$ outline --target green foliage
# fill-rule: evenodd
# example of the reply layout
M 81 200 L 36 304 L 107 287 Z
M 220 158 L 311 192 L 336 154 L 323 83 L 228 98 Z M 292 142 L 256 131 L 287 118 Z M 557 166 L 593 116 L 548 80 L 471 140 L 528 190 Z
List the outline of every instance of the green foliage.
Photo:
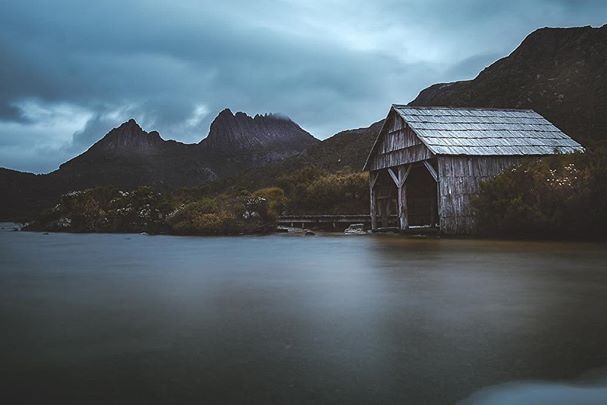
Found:
M 479 196 L 473 200 L 473 206 L 477 210 L 480 229 L 483 233 L 501 236 L 519 236 L 553 238 L 588 238 L 601 237 L 607 224 L 607 158 L 604 149 L 583 154 L 559 155 L 537 159 L 531 159 L 482 184 Z
M 61 197 L 59 203 L 53 208 L 42 213 L 32 225 L 30 229 L 41 229 L 55 231 L 86 232 L 161 232 L 165 230 L 164 218 L 171 208 L 170 202 L 166 196 L 156 192 L 145 186 L 129 192 L 124 192 L 112 187 L 99 187 L 97 188 L 67 193 Z
M 368 174 L 347 172 L 329 173 L 311 166 L 297 171 L 288 172 L 276 180 L 277 185 L 259 189 L 251 193 L 239 185 L 235 185 L 227 192 L 216 194 L 209 187 L 180 189 L 170 193 L 159 193 L 148 187 L 142 187 L 132 191 L 123 191 L 110 187 L 91 189 L 65 194 L 54 208 L 41 214 L 28 229 L 77 232 L 132 232 L 167 233 L 193 235 L 213 235 L 269 232 L 275 228 L 277 217 L 284 214 L 313 213 L 357 214 L 368 212 Z
M 132 191 L 121 191 L 117 189 L 105 187 L 73 192 L 63 195 L 58 203 L 53 209 L 43 212 L 28 229 L 33 230 L 61 231 L 72 232 L 136 232 L 211 235 L 267 232 L 275 228 L 276 214 L 271 207 L 278 207 L 286 201 L 282 190 L 275 188 L 260 190 L 252 194 L 246 191 L 235 194 L 221 194 L 213 197 L 204 195 L 195 189 L 168 194 L 158 193 L 145 186 Z
M 261 190 L 253 194 L 245 191 L 235 194 L 221 194 L 214 197 L 206 197 L 196 201 L 180 205 L 166 218 L 172 233 L 179 234 L 214 235 L 223 235 L 253 233 L 263 233 L 275 229 L 275 218 L 268 209 L 268 201 L 256 193 L 262 194 L 266 192 Z
M 211 189 L 210 185 L 204 185 L 199 187 L 183 188 L 178 189 L 172 192 L 171 197 L 175 204 L 186 203 L 196 201 L 209 196 L 211 193 Z
M 167 220 L 173 232 L 179 234 L 219 234 L 230 233 L 235 217 L 223 209 L 220 209 L 216 200 L 208 198 L 203 199 L 178 207 L 173 212 L 168 215 Z
M 284 174 L 278 177 L 276 181 L 279 187 L 286 191 L 289 196 L 293 193 L 294 189 L 300 186 L 309 184 L 320 177 L 327 173 L 318 168 L 314 166 L 307 166 L 305 168 Z
M 266 187 L 268 188 L 263 188 L 253 193 L 253 197 L 263 198 L 267 203 L 267 207 L 265 211 L 269 217 L 277 217 L 283 213 L 286 207 L 288 200 L 283 189 L 278 187 Z
M 304 174 L 305 181 L 291 184 L 289 188 L 290 192 L 289 197 L 288 209 L 290 213 L 312 213 L 335 214 L 358 214 L 368 212 L 369 207 L 368 186 L 368 173 L 341 173 L 321 173 L 314 176 L 309 176 L 310 172 Z

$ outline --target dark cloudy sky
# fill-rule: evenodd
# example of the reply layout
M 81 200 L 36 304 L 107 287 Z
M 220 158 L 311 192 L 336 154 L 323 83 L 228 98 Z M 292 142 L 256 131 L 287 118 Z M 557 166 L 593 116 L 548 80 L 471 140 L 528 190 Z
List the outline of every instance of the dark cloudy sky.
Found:
M 196 143 L 206 135 L 212 118 L 225 107 L 253 114 L 267 112 L 285 113 L 318 138 L 325 138 L 341 130 L 365 126 L 383 117 L 392 102 L 408 103 L 421 89 L 436 82 L 473 78 L 482 68 L 513 50 L 531 30 L 545 26 L 602 25 L 607 22 L 607 1 L 573 0 L 317 0 L 252 0 L 221 1 L 183 0 L 168 2 L 145 0 L 112 0 L 94 1 L 72 0 L 0 0 L 0 166 L 43 173 L 55 169 L 60 163 L 87 148 L 110 129 L 133 116 L 146 130 L 158 130 L 164 138 Z

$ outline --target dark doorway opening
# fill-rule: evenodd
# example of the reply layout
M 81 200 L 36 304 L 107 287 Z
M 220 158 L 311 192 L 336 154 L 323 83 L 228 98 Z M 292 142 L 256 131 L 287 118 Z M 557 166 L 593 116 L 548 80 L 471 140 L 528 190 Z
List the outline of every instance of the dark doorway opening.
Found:
M 397 189 L 392 179 L 386 170 L 382 170 L 379 174 L 376 184 L 377 213 L 376 211 L 378 225 L 385 228 L 398 226 L 398 212 Z
M 437 183 L 427 169 L 423 164 L 413 166 L 406 181 L 408 216 L 408 220 L 409 226 L 436 226 L 438 223 L 438 212 Z

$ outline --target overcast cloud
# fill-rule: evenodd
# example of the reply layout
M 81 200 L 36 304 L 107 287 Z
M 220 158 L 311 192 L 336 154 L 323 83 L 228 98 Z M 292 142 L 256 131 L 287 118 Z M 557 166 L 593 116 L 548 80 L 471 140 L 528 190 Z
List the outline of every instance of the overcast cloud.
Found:
M 607 2 L 603 0 L 521 0 L 499 1 L 477 0 L 403 0 L 308 0 L 206 1 L 182 0 L 165 4 L 150 0 L 89 2 L 78 0 L 33 1 L 24 0 L 0 1 L 0 166 L 41 173 L 56 169 L 60 163 L 81 152 L 115 126 L 133 116 L 146 130 L 158 130 L 164 138 L 196 143 L 206 136 L 212 118 L 225 107 L 251 114 L 269 112 L 286 114 L 318 138 L 325 138 L 341 130 L 365 126 L 383 117 L 391 103 L 410 102 L 421 89 L 433 83 L 473 78 L 484 67 L 513 50 L 530 31 L 545 26 L 602 25 L 607 22 Z

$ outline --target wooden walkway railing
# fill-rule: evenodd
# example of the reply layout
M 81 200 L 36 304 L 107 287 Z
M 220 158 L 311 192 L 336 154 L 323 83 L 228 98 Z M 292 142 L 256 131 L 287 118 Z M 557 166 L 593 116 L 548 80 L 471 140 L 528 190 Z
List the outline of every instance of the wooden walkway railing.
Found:
M 334 226 L 341 225 L 346 225 L 360 223 L 367 225 L 370 225 L 371 220 L 369 214 L 358 214 L 354 215 L 290 215 L 280 216 L 277 221 L 279 225 L 295 227 L 299 226 L 303 227 L 313 225 L 330 225 Z M 398 217 L 395 215 L 390 215 L 390 221 L 397 221 Z
M 347 227 L 347 225 L 361 223 L 365 225 L 367 229 L 370 228 L 371 223 L 370 215 L 366 214 L 359 214 L 357 215 L 292 215 L 280 216 L 277 221 L 278 225 L 290 227 L 313 228 L 317 227 L 327 229 L 342 229 Z M 405 231 L 399 231 L 398 224 L 398 215 L 388 215 L 389 227 L 377 227 L 376 232 L 383 232 L 396 231 L 407 234 L 439 234 L 439 228 L 427 225 L 423 226 L 418 226 L 412 225 Z

